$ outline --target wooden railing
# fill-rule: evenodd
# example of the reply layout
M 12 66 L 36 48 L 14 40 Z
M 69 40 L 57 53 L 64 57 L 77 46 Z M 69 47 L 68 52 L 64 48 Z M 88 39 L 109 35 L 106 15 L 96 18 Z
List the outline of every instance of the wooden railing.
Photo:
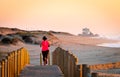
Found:
M 52 62 L 54 65 L 58 65 L 61 69 L 65 77 L 120 77 L 120 75 L 118 74 L 101 73 L 99 72 L 92 72 L 94 69 L 94 71 L 97 70 L 108 69 L 119 68 L 120 62 L 114 63 L 103 64 L 93 65 L 82 64 L 78 65 L 78 58 L 68 51 L 65 50 L 59 47 L 57 48 L 56 48 L 52 55 L 53 55 L 52 58 Z
M 65 77 L 87 77 L 90 71 L 88 67 L 87 69 L 87 65 L 85 64 L 78 65 L 78 58 L 68 51 L 65 50 L 59 47 L 58 48 L 57 47 L 53 53 L 52 60 L 53 65 L 58 65 L 61 69 Z
M 97 70 L 110 69 L 114 69 L 118 68 L 116 69 L 120 68 L 120 62 L 115 62 L 117 63 L 112 63 L 100 64 L 92 65 L 88 66 L 91 67 L 89 68 L 93 70 Z
M 7 56 L 3 59 L 2 60 L 1 62 L 0 60 L 0 77 L 18 77 L 21 71 L 26 65 L 30 63 L 28 51 L 24 48 L 22 48 L 20 49 L 9 53 L 8 56 Z
M 120 77 L 120 74 L 113 74 L 101 73 L 92 73 L 92 77 Z
M 120 69 L 120 62 L 115 62 L 117 63 L 113 63 L 99 64 L 93 65 L 89 65 L 89 68 L 95 72 L 92 73 L 92 77 L 120 77 L 120 74 L 119 74 L 115 72 L 119 72 L 114 69 Z M 111 73 L 110 73 L 107 71 L 106 73 L 102 73 L 101 69 L 102 70 L 111 70 L 112 69 Z M 100 71 L 101 71 L 101 72 L 100 73 Z

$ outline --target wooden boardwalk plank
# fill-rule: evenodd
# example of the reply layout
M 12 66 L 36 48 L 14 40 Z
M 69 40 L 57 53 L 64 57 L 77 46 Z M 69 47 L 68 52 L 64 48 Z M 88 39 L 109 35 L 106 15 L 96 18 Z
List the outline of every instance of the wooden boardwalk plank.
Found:
M 52 66 L 28 66 L 23 69 L 20 75 L 20 77 L 64 77 L 64 76 L 59 67 L 55 65 L 50 65 Z

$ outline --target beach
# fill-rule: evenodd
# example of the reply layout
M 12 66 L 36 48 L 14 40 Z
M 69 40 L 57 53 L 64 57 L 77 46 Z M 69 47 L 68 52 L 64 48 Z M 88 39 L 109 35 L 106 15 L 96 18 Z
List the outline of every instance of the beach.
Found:
M 109 47 L 97 46 L 98 44 L 107 43 L 117 43 L 117 41 L 106 40 L 105 38 L 105 40 L 101 39 L 95 39 L 87 37 L 76 36 L 72 35 L 73 36 L 69 35 L 59 34 L 54 34 L 58 39 L 59 37 L 59 43 L 57 44 L 51 45 L 50 50 L 50 55 L 52 55 L 52 53 L 58 46 L 64 49 L 69 51 L 75 55 L 78 59 L 78 63 L 81 64 L 90 64 L 88 65 L 96 64 L 111 63 L 116 62 L 120 62 L 119 57 L 120 59 L 120 48 Z M 10 52 L 18 49 L 22 47 L 25 47 L 29 52 L 30 56 L 31 64 L 38 65 L 39 65 L 40 61 L 39 56 L 41 52 L 40 46 L 39 45 L 29 44 L 22 44 L 18 45 L 6 45 L 8 46 L 4 45 L 0 45 L 0 51 L 5 52 Z M 52 56 L 51 57 L 52 59 Z

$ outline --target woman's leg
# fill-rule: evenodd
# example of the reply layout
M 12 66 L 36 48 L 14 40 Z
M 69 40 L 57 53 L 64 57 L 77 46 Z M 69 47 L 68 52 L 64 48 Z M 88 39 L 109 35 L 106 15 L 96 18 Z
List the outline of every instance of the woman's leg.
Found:
M 44 51 L 42 52 L 43 58 L 44 65 L 46 65 L 46 61 L 45 63 L 46 59 L 45 61 L 46 56 L 46 52 Z
M 45 53 L 45 61 L 47 65 L 48 53 L 49 55 L 49 51 L 48 49 Z

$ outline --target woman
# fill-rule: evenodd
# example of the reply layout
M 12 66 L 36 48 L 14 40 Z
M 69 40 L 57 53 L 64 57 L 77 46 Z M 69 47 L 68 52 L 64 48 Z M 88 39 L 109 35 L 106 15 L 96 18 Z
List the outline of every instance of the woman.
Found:
M 47 42 L 47 37 L 45 36 L 43 36 L 43 39 L 40 45 L 40 46 L 42 50 L 42 52 L 44 64 L 45 66 L 47 63 L 47 59 L 49 51 L 49 47 L 50 45 L 48 41 Z

